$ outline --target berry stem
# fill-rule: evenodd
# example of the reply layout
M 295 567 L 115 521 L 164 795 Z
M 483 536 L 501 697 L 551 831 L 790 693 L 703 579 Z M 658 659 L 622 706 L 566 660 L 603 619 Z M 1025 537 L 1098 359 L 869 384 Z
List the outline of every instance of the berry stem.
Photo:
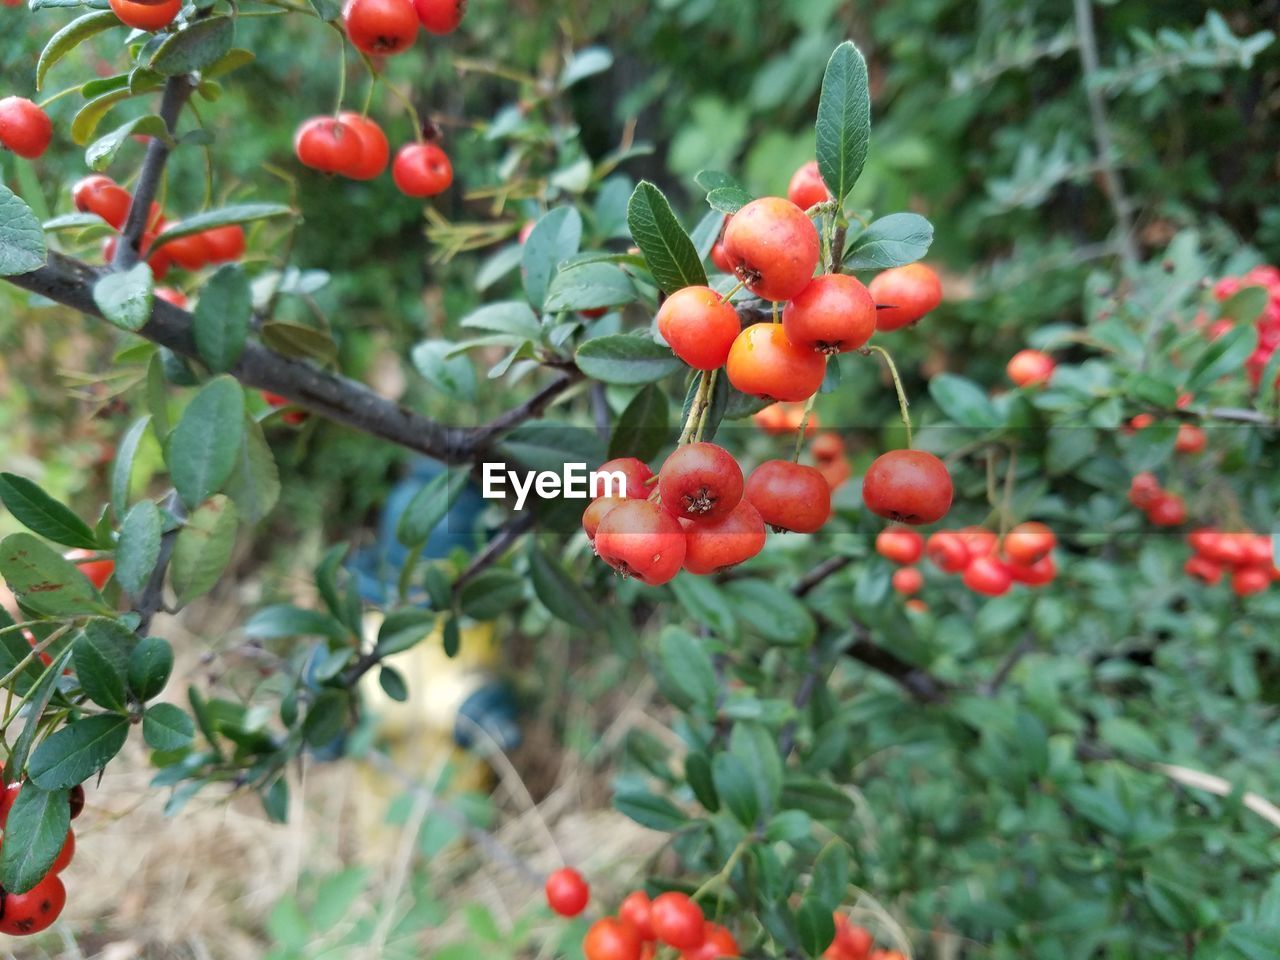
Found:
M 738 862 L 746 852 L 750 845 L 750 840 L 743 840 L 736 847 L 722 869 L 706 881 L 690 895 L 690 899 L 696 901 L 705 894 L 724 885 L 729 879 Z
M 706 428 L 710 403 L 710 399 L 714 394 L 714 390 L 719 373 L 719 369 L 716 369 L 703 376 L 710 381 L 707 391 L 707 401 L 703 408 L 696 431 L 695 438 L 696 442 L 701 442 Z
M 898 399 L 902 421 L 905 427 L 907 435 L 907 447 L 911 448 L 913 442 L 912 425 L 909 410 L 909 403 L 904 390 L 899 372 L 891 355 L 886 349 L 878 345 L 872 344 L 864 349 L 868 352 L 874 352 L 880 354 L 884 359 L 890 372 L 894 384 Z
M 420 116 L 409 98 L 394 85 L 388 82 L 385 87 L 401 104 L 410 117 L 413 125 L 416 141 L 420 143 L 425 142 Z
M 735 295 L 745 287 L 745 282 L 740 282 L 726 293 L 721 296 L 721 303 L 728 303 L 732 298 Z
M 678 446 L 683 446 L 691 441 L 708 405 L 714 378 L 711 372 L 703 371 L 700 375 L 699 386 L 678 442 Z
M 71 94 L 80 92 L 81 87 L 70 87 L 50 96 L 37 104 L 38 107 L 43 110 L 56 101 Z
M 774 301 L 771 306 L 772 308 L 772 323 L 776 324 L 780 322 L 778 302 Z
M 800 457 L 806 435 L 807 427 L 811 417 L 812 411 L 816 402 L 817 393 L 814 393 L 806 402 L 801 422 L 798 431 L 792 458 L 793 462 L 798 462 Z
M 340 60 L 337 95 L 334 111 L 336 117 L 342 110 L 345 98 L 348 66 L 347 63 L 347 49 L 344 35 L 343 41 L 340 47 Z
M 1006 470 L 1003 496 L 1000 511 L 1000 536 L 1004 536 L 1011 524 L 1012 504 L 1015 481 L 1017 458 L 1016 449 L 1010 449 L 1009 461 Z

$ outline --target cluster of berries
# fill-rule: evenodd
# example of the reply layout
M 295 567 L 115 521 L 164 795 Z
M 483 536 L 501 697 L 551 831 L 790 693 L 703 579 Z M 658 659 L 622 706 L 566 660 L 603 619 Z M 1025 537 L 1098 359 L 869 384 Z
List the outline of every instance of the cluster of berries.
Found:
M 174 264 L 187 271 L 195 271 L 211 265 L 237 261 L 245 254 L 245 238 L 243 228 L 238 225 L 223 226 L 166 241 L 165 232 L 178 229 L 180 223 L 168 223 L 160 206 L 153 202 L 140 245 L 140 251 L 147 260 L 156 279 L 163 278 Z M 72 188 L 73 203 L 79 212 L 95 214 L 117 231 L 123 228 L 133 201 L 132 195 L 108 176 L 95 174 L 78 181 Z M 103 244 L 103 256 L 109 264 L 114 258 L 119 236 L 111 236 Z
M 819 433 L 820 423 L 817 414 L 810 414 L 806 421 L 805 414 L 805 405 L 797 403 L 775 403 L 757 412 L 752 419 L 756 426 L 764 433 L 777 436 L 793 434 L 804 428 L 804 437 L 812 438 L 809 448 L 818 469 L 827 480 L 833 492 L 852 476 L 852 468 L 846 456 L 844 443 L 839 434 L 829 431 Z
M 49 871 L 38 883 L 25 893 L 12 893 L 0 887 L 0 934 L 12 936 L 25 936 L 37 934 L 49 928 L 57 919 L 65 907 L 67 896 L 65 887 L 59 875 L 70 865 L 75 853 L 75 836 L 73 828 L 68 830 L 64 844 Z M 9 814 L 22 788 L 22 783 L 12 783 L 0 795 L 0 830 L 5 831 L 0 842 L 21 842 L 8 836 L 7 827 Z M 84 788 L 78 785 L 69 792 L 70 818 L 75 821 L 83 810 L 85 799 Z
M 1210 585 L 1217 585 L 1229 571 L 1231 588 L 1239 597 L 1265 591 L 1271 583 L 1280 579 L 1280 568 L 1277 567 L 1272 536 L 1247 531 L 1237 532 L 1226 532 L 1211 528 L 1202 528 L 1187 534 L 1187 541 L 1194 554 L 1185 562 L 1184 569 L 1187 574 Z
M 853 924 L 844 914 L 835 913 L 835 937 L 831 945 L 823 954 L 823 960 L 906 960 L 905 955 L 896 950 L 880 950 L 874 949 L 875 942 L 871 932 L 859 925 Z
M 1256 286 L 1264 288 L 1268 294 L 1268 302 L 1256 322 L 1258 337 L 1256 348 L 1244 364 L 1251 383 L 1255 389 L 1259 387 L 1262 375 L 1272 356 L 1280 345 L 1280 267 L 1265 265 L 1254 268 L 1241 276 L 1224 278 L 1218 281 L 1213 288 L 1213 297 L 1220 301 L 1224 301 L 1245 287 Z M 1216 322 L 1208 328 L 1208 336 L 1215 339 L 1230 330 L 1233 324 L 1228 318 Z
M 1153 525 L 1164 527 L 1180 526 L 1187 521 L 1187 511 L 1185 503 L 1181 495 L 1164 490 L 1155 474 L 1144 470 L 1132 478 L 1128 495 L 1128 499 L 1132 505 L 1146 514 L 1148 519 Z
M 900 527 L 889 528 L 878 535 L 875 546 L 880 555 L 901 567 L 893 577 L 894 588 L 903 596 L 913 596 L 923 585 L 923 575 L 916 565 L 925 555 L 940 570 L 948 574 L 962 574 L 964 586 L 977 593 L 992 597 L 1006 594 L 1016 582 L 1036 589 L 1056 579 L 1057 567 L 1052 552 L 1057 542 L 1056 535 L 1043 523 L 1031 521 L 1016 525 L 1002 537 L 986 528 L 973 526 L 954 531 L 937 531 L 925 539 L 916 531 Z

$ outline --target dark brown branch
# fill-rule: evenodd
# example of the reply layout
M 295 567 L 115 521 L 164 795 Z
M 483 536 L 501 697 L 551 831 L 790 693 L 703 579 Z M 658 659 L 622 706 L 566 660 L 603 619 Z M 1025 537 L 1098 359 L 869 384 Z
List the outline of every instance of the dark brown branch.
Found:
M 1021 639 L 1009 652 L 991 680 L 982 687 L 981 692 L 987 696 L 994 696 L 1001 688 L 1023 657 L 1034 649 L 1034 638 L 1027 636 Z
M 845 568 L 851 563 L 853 558 L 849 556 L 832 556 L 801 577 L 792 589 L 795 596 L 802 598 L 827 579 Z
M 584 379 L 584 375 L 576 366 L 569 369 L 522 404 L 502 414 L 471 432 L 469 439 L 471 450 L 484 451 L 494 439 L 525 422 L 540 416 L 564 393 L 575 384 Z
M 454 583 L 453 588 L 455 594 L 469 581 L 499 560 L 514 543 L 534 526 L 535 516 L 531 510 L 526 510 L 512 518 L 494 537 L 480 554 L 475 557 Z

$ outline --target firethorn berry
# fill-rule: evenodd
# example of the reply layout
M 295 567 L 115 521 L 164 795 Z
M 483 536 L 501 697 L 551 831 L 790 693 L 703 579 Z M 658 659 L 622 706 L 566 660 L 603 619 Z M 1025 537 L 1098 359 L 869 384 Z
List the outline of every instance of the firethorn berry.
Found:
M 659 941 L 678 950 L 694 950 L 704 943 L 706 936 L 706 920 L 701 908 L 686 895 L 678 892 L 667 892 L 654 899 L 651 909 L 651 922 L 654 933 Z
M 952 574 L 960 572 L 967 566 L 971 558 L 969 549 L 964 539 L 957 533 L 949 531 L 940 531 L 931 535 L 926 542 L 925 552 L 929 559 L 943 572 Z
M 71 788 L 69 795 L 70 817 L 73 820 L 77 819 L 82 812 L 85 804 L 85 792 L 82 785 L 78 784 Z
M 1056 366 L 1052 358 L 1040 351 L 1027 349 L 1018 352 L 1010 359 L 1006 367 L 1006 372 L 1010 380 L 1019 387 L 1025 388 L 1047 384 L 1051 378 Z
M 101 589 L 114 572 L 115 564 L 111 558 L 100 559 L 85 559 L 93 556 L 92 552 L 82 549 L 74 549 L 65 554 L 65 559 L 69 560 L 75 564 L 95 588 Z
M 835 937 L 825 956 L 829 960 L 865 960 L 875 942 L 869 931 L 858 925 L 851 924 L 846 916 L 837 913 L 835 917 L 836 927 Z
M 722 272 L 728 274 L 733 273 L 733 266 L 726 251 L 722 242 L 716 242 L 712 247 L 710 256 L 713 264 Z
M 823 461 L 833 460 L 843 456 L 845 452 L 845 447 L 840 435 L 832 432 L 825 432 L 815 437 L 810 445 L 810 451 L 816 460 Z
M 677 519 L 669 512 L 651 501 L 628 499 L 608 512 L 597 528 L 595 540 L 596 550 L 601 559 L 625 576 L 633 576 L 652 587 L 672 580 L 682 568 L 686 550 L 686 536 Z
M 1274 547 L 1271 536 L 1263 534 L 1250 538 L 1247 548 L 1247 562 L 1254 565 L 1263 566 L 1271 566 L 1274 561 Z
M 209 263 L 224 263 L 237 261 L 242 257 L 245 251 L 245 236 L 243 228 L 239 225 L 229 225 L 205 231 L 203 234 L 210 253 Z
M 1185 522 L 1187 516 L 1185 504 L 1181 497 L 1175 494 L 1167 493 L 1160 493 L 1147 511 L 1148 518 L 1153 525 L 1160 526 L 1177 526 Z
M 67 833 L 66 838 L 58 856 L 50 869 L 50 873 L 54 874 L 58 874 L 64 871 L 70 864 L 74 858 L 75 850 L 75 838 L 74 831 L 69 829 Z
M 1054 532 L 1043 523 L 1032 521 L 1016 525 L 1005 536 L 1003 546 L 1005 555 L 1011 562 L 1027 566 L 1031 565 L 1050 553 L 1057 541 Z
M 709 521 L 727 517 L 743 498 L 744 482 L 741 467 L 729 452 L 713 443 L 699 442 L 680 447 L 668 457 L 659 472 L 658 488 L 663 507 L 676 517 Z
M 946 515 L 950 508 L 953 494 L 952 480 L 943 462 L 931 453 L 907 449 L 890 451 L 877 458 L 868 469 L 863 480 L 863 500 L 872 512 L 895 521 L 915 525 L 932 523 Z
M 819 428 L 819 418 L 811 412 L 806 424 L 805 419 L 805 403 L 774 403 L 752 415 L 753 423 L 766 433 L 775 434 L 795 433 L 804 423 L 806 436 L 813 434 Z
M 1184 572 L 1210 585 L 1215 585 L 1221 581 L 1224 572 L 1222 567 L 1203 556 L 1192 556 L 1184 563 Z
M 741 322 L 735 309 L 715 291 L 706 286 L 689 286 L 676 291 L 663 304 L 657 314 L 658 331 L 677 356 L 694 369 L 706 371 L 716 369 L 724 365 L 734 342 L 741 330 Z
M 417 15 L 422 25 L 428 32 L 439 35 L 451 33 L 459 26 L 466 12 L 467 0 L 413 0 Z
M 352 167 L 344 171 L 344 175 L 356 180 L 371 180 L 381 175 L 388 166 L 390 153 L 389 142 L 381 127 L 372 119 L 353 112 L 341 112 L 338 118 L 356 133 L 360 146 L 359 159 Z M 408 5 L 408 0 L 396 0 L 396 2 Z M 414 25 L 415 33 L 417 28 L 415 18 Z
M 869 285 L 869 290 L 878 307 L 876 314 L 877 329 L 883 332 L 893 331 L 917 321 L 939 305 L 942 298 L 941 283 L 936 273 L 929 267 L 920 262 L 884 271 L 876 276 Z
M 188 298 L 179 290 L 169 287 L 157 287 L 154 292 L 155 297 L 181 309 L 186 309 L 189 303 Z
M 1179 427 L 1175 442 L 1175 451 L 1181 453 L 1195 454 L 1203 452 L 1207 443 L 1207 438 L 1204 430 L 1194 424 L 1182 423 Z
M 656 936 L 653 932 L 651 924 L 651 901 L 648 895 L 643 891 L 638 890 L 631 893 L 622 901 L 619 911 L 620 919 L 632 925 L 639 935 L 641 940 L 646 942 L 655 940 Z
M 841 274 L 828 274 L 817 277 L 788 303 L 783 312 L 782 324 L 787 337 L 796 346 L 827 354 L 842 353 L 861 348 L 876 330 L 876 305 L 867 289 L 855 278 Z
M 788 199 L 802 210 L 807 210 L 816 204 L 831 200 L 832 196 L 823 179 L 817 161 L 810 161 L 799 168 L 790 180 L 788 188 Z
M 41 932 L 53 924 L 64 909 L 66 901 L 66 892 L 62 882 L 55 874 L 50 873 L 28 892 L 21 894 L 0 890 L 0 933 L 12 936 L 26 936 Z
M 1148 413 L 1138 414 L 1131 418 L 1127 425 L 1128 432 L 1135 432 L 1143 430 L 1150 426 L 1154 423 L 1155 419 L 1153 415 Z
M 560 916 L 571 918 L 580 915 L 586 908 L 590 899 L 589 886 L 578 871 L 566 867 L 551 873 L 545 884 L 545 894 L 550 908 Z
M 1144 511 L 1152 506 L 1161 493 L 1161 486 L 1155 475 L 1149 472 L 1143 471 L 1133 477 L 1131 481 L 1128 497 L 1133 506 Z
M 261 395 L 264 401 L 271 407 L 287 407 L 292 403 L 288 398 L 262 390 Z M 288 410 L 282 416 L 283 421 L 287 424 L 295 426 L 302 424 L 307 420 L 308 414 L 302 410 Z
M 868 960 L 907 960 L 906 956 L 898 950 L 877 950 L 872 952 L 868 956 Z
M 453 172 L 449 158 L 443 149 L 434 143 L 410 143 L 399 149 L 392 165 L 392 176 L 397 187 L 402 193 L 412 197 L 430 197 L 443 193 L 452 184 Z
M 733 216 L 726 228 L 723 242 L 726 253 L 737 277 L 752 293 L 767 300 L 778 302 L 789 300 L 799 294 L 811 281 L 820 256 L 818 233 L 812 221 L 797 205 L 786 199 L 766 197 L 748 203 Z
M 582 526 L 589 540 L 593 542 L 600 523 L 608 512 L 620 503 L 624 502 L 624 498 L 602 496 L 592 501 L 583 513 Z
M 910 596 L 918 592 L 923 586 L 924 581 L 921 573 L 916 567 L 904 567 L 894 572 L 892 579 L 892 585 L 895 591 L 904 596 Z
M 853 477 L 852 467 L 846 457 L 840 457 L 835 459 L 821 463 L 818 468 L 828 484 L 830 490 L 834 491 Z
M 984 527 L 975 525 L 962 528 L 958 533 L 966 545 L 970 557 L 984 556 L 994 552 L 998 544 L 998 537 L 996 533 Z
M 916 531 L 903 527 L 890 527 L 880 532 L 875 539 L 875 548 L 880 555 L 894 563 L 904 566 L 915 564 L 923 555 L 925 544 L 923 536 Z
M 743 500 L 727 515 L 719 519 L 698 521 L 694 520 L 681 521 L 686 533 L 686 554 L 683 567 L 692 574 L 705 575 L 728 569 L 757 555 L 764 546 L 766 538 L 765 524 L 759 512 L 749 501 Z
M 1246 596 L 1266 590 L 1270 583 L 1271 577 L 1267 570 L 1257 567 L 1242 567 L 1233 572 L 1231 580 L 1232 589 L 1239 596 Z
M 625 921 L 610 917 L 598 921 L 589 929 L 583 941 L 583 953 L 586 960 L 641 960 L 642 944 L 636 929 Z
M 207 264 L 211 257 L 211 251 L 206 236 L 201 233 L 197 233 L 169 241 L 162 248 L 176 264 L 186 270 L 191 271 L 199 270 Z
M 176 18 L 182 7 L 183 0 L 162 0 L 158 3 L 129 0 L 110 0 L 110 7 L 120 21 L 129 27 L 146 31 L 157 31 L 166 27 Z
M 970 590 L 988 596 L 998 596 L 1008 592 L 1014 580 L 1006 565 L 995 557 L 987 555 L 974 558 L 964 572 L 963 582 Z
M 795 402 L 804 401 L 815 394 L 823 382 L 826 370 L 826 359 L 823 354 L 792 344 L 781 324 L 761 323 L 746 327 L 734 341 L 727 360 L 726 371 L 730 383 L 743 393 L 765 399 Z
M 52 123 L 44 110 L 28 99 L 10 95 L 0 100 L 0 147 L 10 150 L 19 156 L 30 159 L 38 158 L 45 152 L 52 138 L 53 130 Z
M 744 497 L 755 507 L 764 521 L 776 531 L 814 533 L 828 521 L 831 511 L 830 495 L 831 487 L 826 478 L 818 469 L 784 460 L 771 460 L 763 463 L 753 471 L 745 487 Z
M 701 946 L 691 950 L 682 951 L 680 960 L 718 960 L 718 958 L 735 958 L 740 956 L 740 949 L 731 932 L 721 925 L 708 921 L 704 928 L 704 940 Z
M 648 499 L 654 488 L 654 473 L 647 464 L 635 457 L 622 457 L 607 461 L 597 468 L 596 474 L 622 474 L 625 479 L 625 496 L 631 499 Z M 616 494 L 622 494 L 616 482 L 612 490 Z
M 321 116 L 304 121 L 297 129 L 294 139 L 295 154 L 303 165 L 324 173 L 341 173 L 356 166 L 361 158 L 362 142 L 358 134 L 344 122 L 333 117 Z
M 1006 563 L 1006 567 L 1015 581 L 1031 587 L 1039 587 L 1052 582 L 1057 577 L 1057 567 L 1052 555 L 1047 555 L 1031 564 Z
M 353 46 L 364 53 L 372 55 L 392 55 L 405 51 L 414 43 L 420 26 L 416 11 L 410 0 L 347 0 L 342 13 L 344 27 Z

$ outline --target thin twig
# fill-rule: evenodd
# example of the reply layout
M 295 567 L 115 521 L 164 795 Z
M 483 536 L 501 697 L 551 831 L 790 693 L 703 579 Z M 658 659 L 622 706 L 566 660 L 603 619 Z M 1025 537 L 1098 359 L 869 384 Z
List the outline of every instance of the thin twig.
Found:
M 185 510 L 176 492 L 172 490 L 166 498 L 163 508 L 179 521 L 179 525 L 162 535 L 159 556 L 148 581 L 139 597 L 136 609 L 141 620 L 135 632 L 139 635 L 145 635 L 149 628 L 154 615 L 164 607 L 164 584 L 176 537 L 181 528 L 180 524 L 185 518 Z
M 853 557 L 840 555 L 830 557 L 801 577 L 792 589 L 795 596 L 802 598 L 826 580 L 852 563 Z
M 1035 648 L 1033 637 L 1027 636 L 1021 639 L 1009 652 L 993 677 L 980 689 L 985 696 L 993 696 L 999 691 L 1021 659 Z

